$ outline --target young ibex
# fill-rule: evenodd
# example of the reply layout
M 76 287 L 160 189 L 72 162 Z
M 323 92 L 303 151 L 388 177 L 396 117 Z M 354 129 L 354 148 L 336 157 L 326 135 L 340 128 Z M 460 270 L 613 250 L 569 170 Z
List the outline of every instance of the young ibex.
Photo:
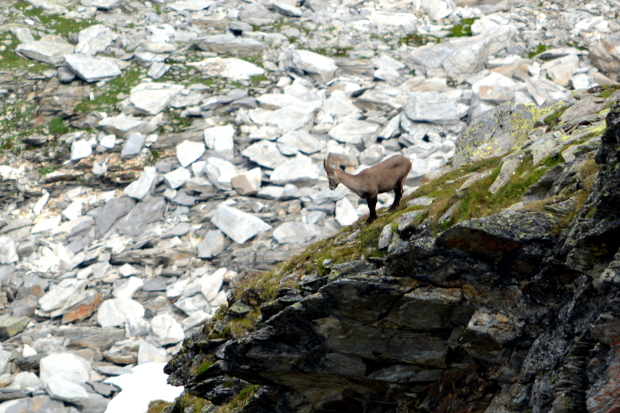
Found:
M 338 166 L 334 168 L 331 164 L 330 158 L 331 154 L 324 160 L 324 166 L 329 182 L 329 187 L 332 191 L 341 183 L 354 192 L 363 199 L 366 199 L 370 213 L 366 222 L 369 224 L 377 219 L 376 211 L 377 195 L 380 193 L 388 192 L 394 189 L 395 195 L 394 203 L 390 206 L 389 211 L 394 211 L 399 205 L 403 191 L 403 186 L 408 174 L 412 167 L 411 161 L 407 158 L 401 155 L 396 155 L 389 158 L 374 166 L 364 170 L 355 175 L 349 174 L 341 170 Z

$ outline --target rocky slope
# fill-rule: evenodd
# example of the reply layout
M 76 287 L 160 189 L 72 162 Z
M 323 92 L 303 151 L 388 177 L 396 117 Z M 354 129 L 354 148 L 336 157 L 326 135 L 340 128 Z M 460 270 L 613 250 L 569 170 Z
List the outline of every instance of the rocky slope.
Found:
M 555 218 L 535 214 L 540 231 L 565 229 L 585 201 L 597 167 L 592 157 L 597 150 L 620 71 L 615 45 L 619 26 L 615 0 L 589 2 L 399 1 L 179 0 L 4 0 L 0 9 L 0 341 L 0 411 L 109 412 L 142 411 L 153 397 L 175 398 L 164 385 L 163 364 L 182 349 L 181 341 L 211 320 L 210 339 L 243 339 L 245 334 L 339 276 L 399 267 L 397 256 L 415 239 L 427 240 L 465 220 L 493 215 L 523 199 L 531 210 L 551 212 Z M 416 197 L 394 215 L 382 214 L 370 228 L 355 222 L 368 211 L 365 204 L 344 187 L 329 192 L 321 163 L 331 152 L 350 173 L 399 152 L 414 163 L 405 192 Z M 450 302 L 443 317 L 428 339 L 413 328 L 402 328 L 406 337 L 418 337 L 422 346 L 440 346 L 424 360 L 412 352 L 410 362 L 442 374 L 459 359 L 449 332 L 480 315 L 468 288 L 427 300 Z M 238 374 L 232 367 L 201 391 L 232 409 L 256 391 L 278 397 L 277 382 Z M 533 272 L 559 235 L 547 236 L 515 233 L 518 271 Z M 361 370 L 360 357 L 371 375 L 399 361 L 358 353 L 334 352 L 333 370 L 349 360 L 354 373 Z M 210 346 L 189 370 L 174 375 L 176 385 L 212 367 Z M 415 293 L 416 282 L 385 283 L 392 296 Z M 359 382 L 370 389 L 392 387 L 400 402 L 402 388 L 373 377 Z M 386 324 L 368 326 L 367 335 L 405 323 L 397 315 Z M 307 336 L 320 356 L 323 335 L 334 325 Z M 329 399 L 290 392 L 291 404 Z M 505 267 L 506 247 L 486 268 Z M 458 231 L 442 241 L 445 248 L 461 243 Z M 251 276 L 298 255 L 275 272 Z M 448 274 L 443 287 L 462 288 Z M 392 194 L 383 194 L 378 207 L 390 205 Z M 228 304 L 232 285 L 252 287 L 238 290 Z M 191 404 L 197 409 L 208 402 L 195 399 Z M 505 218 L 493 224 L 501 234 Z M 588 218 L 604 211 L 599 205 Z M 189 403 L 187 393 L 177 406 Z
M 620 107 L 616 94 L 605 101 L 594 91 L 575 95 L 574 104 L 559 111 L 554 126 L 543 124 L 550 116 L 543 116 L 523 140 L 513 137 L 510 153 L 492 166 L 480 164 L 477 171 L 448 180 L 438 178 L 414 193 L 407 209 L 384 217 L 382 223 L 392 236 L 387 253 L 326 267 L 322 254 L 338 245 L 315 245 L 303 260 L 314 262 L 308 270 L 294 264 L 248 284 L 231 299 L 225 316 L 186 340 L 182 349 L 165 368 L 171 384 L 185 386 L 186 396 L 166 411 L 177 411 L 180 402 L 193 403 L 192 395 L 214 403 L 201 411 L 286 412 L 609 412 L 617 410 L 617 324 L 620 246 L 619 183 Z M 464 137 L 456 158 L 466 155 L 469 144 L 480 139 L 489 147 L 498 136 L 476 134 L 475 129 L 513 127 L 529 112 L 505 105 L 485 121 L 476 122 Z M 488 216 L 484 203 L 468 203 L 483 193 L 493 203 L 491 190 L 507 174 L 513 177 L 500 184 L 500 190 L 517 194 L 508 207 Z M 604 117 L 607 126 L 602 136 L 591 137 L 592 127 L 571 131 L 574 119 L 582 118 L 595 125 Z M 442 211 L 465 207 L 472 218 L 454 223 Z M 347 243 L 359 243 L 374 225 L 358 227 Z M 421 206 L 425 191 L 434 191 L 432 204 L 443 203 L 441 210 Z M 562 144 L 548 145 L 542 158 L 538 152 L 560 131 Z M 521 185 L 538 172 L 538 177 L 530 187 Z M 517 165 L 531 162 L 525 172 Z

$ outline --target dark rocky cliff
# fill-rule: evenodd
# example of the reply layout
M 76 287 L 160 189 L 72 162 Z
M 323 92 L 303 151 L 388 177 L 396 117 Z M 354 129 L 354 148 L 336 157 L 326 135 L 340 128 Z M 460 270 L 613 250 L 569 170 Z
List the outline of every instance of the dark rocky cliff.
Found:
M 474 185 L 466 186 L 461 178 L 433 180 L 412 196 L 435 195 L 430 208 L 413 207 L 391 216 L 383 216 L 376 225 L 390 225 L 396 233 L 386 253 L 373 254 L 367 249 L 353 259 L 339 264 L 336 256 L 317 258 L 318 245 L 303 258 L 312 268 L 290 265 L 270 275 L 247 281 L 217 320 L 204 327 L 203 333 L 191 337 L 166 368 L 171 384 L 185 386 L 186 395 L 167 411 L 181 411 L 190 404 L 195 411 L 292 412 L 612 412 L 620 410 L 620 297 L 620 106 L 613 96 L 605 101 L 597 90 L 574 98 L 552 115 L 533 121 L 526 141 L 520 138 L 493 163 L 486 164 L 462 178 L 478 177 Z M 325 246 L 339 251 L 342 245 L 362 242 L 367 228 L 359 225 Z M 508 180 L 503 189 L 483 202 L 474 196 L 500 179 Z M 499 109 L 515 113 L 515 123 L 524 111 L 507 106 Z M 210 401 L 200 404 L 191 395 Z M 455 189 L 447 195 L 440 191 Z

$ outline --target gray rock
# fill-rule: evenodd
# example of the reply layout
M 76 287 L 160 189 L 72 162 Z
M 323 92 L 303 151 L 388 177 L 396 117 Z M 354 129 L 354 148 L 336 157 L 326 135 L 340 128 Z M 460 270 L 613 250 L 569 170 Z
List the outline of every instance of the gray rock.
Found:
M 16 49 L 16 52 L 28 58 L 46 63 L 52 65 L 53 65 L 63 62 L 63 56 L 74 51 L 74 46 L 63 42 L 54 42 L 38 41 L 19 45 Z
M 131 90 L 130 95 L 128 99 L 126 109 L 137 114 L 152 115 L 156 115 L 166 108 L 172 100 L 184 87 L 179 85 L 163 83 L 143 82 Z
M 280 244 L 304 244 L 309 242 L 320 234 L 320 233 L 315 225 L 301 222 L 285 222 L 273 231 L 273 238 Z
M 241 211 L 236 208 L 220 205 L 217 209 L 212 221 L 221 231 L 238 244 L 242 244 L 262 232 L 269 231 L 272 227 L 260 219 L 250 214 Z
M 191 173 L 188 169 L 181 167 L 167 173 L 163 176 L 165 181 L 170 188 L 176 189 L 184 185 L 191 177 Z
M 335 213 L 336 221 L 342 226 L 347 226 L 352 224 L 356 222 L 359 217 L 355 209 L 351 203 L 347 198 L 343 198 L 336 203 L 336 215 Z
M 355 145 L 359 144 L 368 140 L 376 133 L 380 126 L 375 123 L 350 119 L 352 120 L 347 120 L 337 125 L 329 131 L 329 136 L 338 141 L 344 143 L 349 143 Z
M 405 106 L 405 114 L 410 120 L 424 122 L 435 122 L 458 121 L 468 113 L 468 106 L 454 101 L 449 95 L 435 92 L 416 92 L 411 94 Z
M 130 318 L 125 321 L 125 332 L 127 337 L 136 337 L 147 336 L 150 332 L 150 325 L 149 321 L 141 317 L 137 318 Z
M 35 373 L 29 372 L 18 372 L 15 376 L 12 382 L 8 387 L 13 388 L 39 389 L 43 389 L 44 385 L 43 383 Z M 1 370 L 4 371 L 4 369 Z
M 48 292 L 39 299 L 39 305 L 41 309 L 46 312 L 49 312 L 63 308 L 66 304 L 82 290 L 86 287 L 86 281 L 74 279 L 64 279 L 58 284 L 51 286 Z
M 421 0 L 416 3 L 416 7 L 418 7 L 428 14 L 429 17 L 434 20 L 440 20 L 445 18 L 451 15 L 455 10 L 455 3 L 451 0 Z
M 203 37 L 196 40 L 195 44 L 202 50 L 227 55 L 252 55 L 261 54 L 265 49 L 265 45 L 257 40 L 243 37 L 237 37 L 231 34 L 221 34 Z
M 201 142 L 197 142 L 185 140 L 176 147 L 176 154 L 179 161 L 182 167 L 186 167 L 190 165 L 204 154 L 205 150 L 205 145 Z
M 268 5 L 268 8 L 278 13 L 288 17 L 301 17 L 302 13 L 302 9 L 293 5 L 297 3 L 290 3 L 284 0 L 271 0 Z
M 32 34 L 32 33 L 29 28 L 25 27 L 13 27 L 8 30 L 18 39 L 20 43 L 30 43 L 35 41 L 35 39 Z
M 216 157 L 212 157 L 207 159 L 206 163 L 203 170 L 205 174 L 211 183 L 218 188 L 224 190 L 232 190 L 231 179 L 237 175 L 237 171 L 235 167 L 232 163 Z
M 231 178 L 231 184 L 234 189 L 241 195 L 247 196 L 251 196 L 255 195 L 260 191 L 262 178 L 261 168 L 255 168 L 249 171 L 235 176 Z
M 143 120 L 122 114 L 118 116 L 105 118 L 98 123 L 106 132 L 114 134 L 121 137 L 127 137 L 134 133 L 140 132 L 147 133 L 145 129 L 145 123 Z
M 265 94 L 257 97 L 257 99 L 261 108 L 272 110 L 276 110 L 284 107 L 296 105 L 300 105 L 304 102 L 296 97 L 291 95 L 285 94 Z
M 127 198 L 113 198 L 108 200 L 104 206 L 95 217 L 95 222 L 97 226 L 98 230 L 101 235 L 105 234 L 118 220 L 128 214 L 132 210 L 136 203 L 134 200 Z
M 82 4 L 85 6 L 90 7 L 96 7 L 97 9 L 104 10 L 110 10 L 121 5 L 122 1 L 120 0 L 82 0 Z
M 15 244 L 14 240 L 3 235 L 0 239 L 0 264 L 9 264 L 17 262 L 20 259 L 17 253 Z
M 162 219 L 166 207 L 166 203 L 163 197 L 150 197 L 136 204 L 129 214 L 119 222 L 118 229 L 123 234 L 131 236 L 137 236 L 144 233 L 146 225 L 152 222 Z
M 211 314 L 205 312 L 200 310 L 194 312 L 181 322 L 182 327 L 186 331 L 198 326 L 203 325 L 207 321 L 212 318 Z
M 295 49 L 286 51 L 287 55 L 285 57 L 284 64 L 291 66 L 314 77 L 318 81 L 324 84 L 334 78 L 335 73 L 338 68 L 333 59 L 316 53 L 305 50 L 293 50 Z
M 121 75 L 121 71 L 117 64 L 113 60 L 104 58 L 98 58 L 81 54 L 66 54 L 63 56 L 66 65 L 79 77 L 89 83 L 96 82 L 102 80 L 111 79 Z
M 233 157 L 235 129 L 232 125 L 226 125 L 224 126 L 212 127 L 204 130 L 203 135 L 207 147 L 212 150 L 228 159 Z
M 167 64 L 159 62 L 155 62 L 150 67 L 147 75 L 152 78 L 154 79 L 158 79 L 160 78 L 167 73 L 171 66 Z
M 104 25 L 93 25 L 81 31 L 78 36 L 78 43 L 75 48 L 75 53 L 80 53 L 90 55 L 95 55 L 105 50 L 112 42 L 118 38 L 118 35 L 106 26 Z
M 541 70 L 545 70 L 554 82 L 564 87 L 569 86 L 569 81 L 573 76 L 580 63 L 579 57 L 574 54 L 569 54 L 569 55 L 543 63 L 541 66 Z
M 151 363 L 163 363 L 167 362 L 167 354 L 165 349 L 161 347 L 155 345 L 145 340 L 141 340 L 139 345 L 138 354 L 138 364 Z
M 378 243 L 378 248 L 380 249 L 384 249 L 388 248 L 392 240 L 394 234 L 392 229 L 392 225 L 388 223 L 382 230 Z
M 187 66 L 192 66 L 202 71 L 206 75 L 212 77 L 217 76 L 233 80 L 242 80 L 249 79 L 253 76 L 261 75 L 265 73 L 263 69 L 255 65 L 244 60 L 233 58 L 222 58 L 217 57 L 213 58 L 208 58 L 200 62 L 194 63 L 188 63 Z
M 426 196 L 422 196 L 422 197 L 415 198 L 407 202 L 407 205 L 412 206 L 428 206 L 432 204 L 433 203 L 433 199 Z
M 164 345 L 175 344 L 183 340 L 185 335 L 182 327 L 171 315 L 156 315 L 151 321 L 151 332 L 155 341 L 160 345 Z
M 249 115 L 252 122 L 262 126 L 274 126 L 278 128 L 283 132 L 289 132 L 310 127 L 314 120 L 315 113 L 320 105 L 319 101 L 304 103 L 300 105 L 289 106 L 273 111 L 258 109 L 250 111 Z
M 97 312 L 97 322 L 104 328 L 108 327 L 121 326 L 129 319 L 134 319 L 144 317 L 144 307 L 139 303 L 131 299 L 125 298 L 113 298 L 102 302 Z
M 133 182 L 126 187 L 124 191 L 124 195 L 138 200 L 142 200 L 151 190 L 157 176 L 157 171 L 155 167 L 145 167 L 143 172 L 139 179 Z
M 71 383 L 84 383 L 90 379 L 91 366 L 87 360 L 72 353 L 64 352 L 66 353 L 58 353 L 49 355 L 41 359 L 40 364 L 40 371 L 39 375 L 42 382 L 46 386 L 51 382 L 61 379 Z
M 511 42 L 516 33 L 515 27 L 508 25 L 495 27 L 478 36 L 454 38 L 440 44 L 429 44 L 415 48 L 411 52 L 411 56 L 414 62 L 422 67 L 433 70 L 441 69 L 450 76 L 455 77 L 461 75 L 474 74 L 483 68 L 489 56 L 508 46 Z
M 73 81 L 77 78 L 76 74 L 67 67 L 65 66 L 62 66 L 58 68 L 58 70 L 57 77 L 58 75 L 59 81 L 63 84 L 67 84 L 72 82 Z
M 77 140 L 72 143 L 71 150 L 71 161 L 78 161 L 78 160 L 90 157 L 92 154 L 92 147 L 89 141 L 83 140 Z
M 216 256 L 223 251 L 226 245 L 224 234 L 219 230 L 209 230 L 206 234 L 202 242 L 197 245 L 198 258 L 206 259 L 210 259 Z
M 303 130 L 297 130 L 286 133 L 277 140 L 277 142 L 291 146 L 308 155 L 321 151 L 326 147 L 326 143 L 323 141 L 315 138 L 314 136 Z
M 287 158 L 282 155 L 278 149 L 276 143 L 267 140 L 263 140 L 248 146 L 245 150 L 241 151 L 243 155 L 259 165 L 273 169 L 287 160 Z
M 52 398 L 76 404 L 80 404 L 90 397 L 82 385 L 60 378 L 54 378 L 53 380 L 49 380 L 45 385 L 45 389 Z
M 99 144 L 103 147 L 107 149 L 112 149 L 115 147 L 116 143 L 116 136 L 112 134 L 108 134 L 110 135 L 106 135 L 100 139 Z
M 143 134 L 139 133 L 132 133 L 129 138 L 125 143 L 122 150 L 121 155 L 122 158 L 131 157 L 136 156 L 140 154 L 144 145 L 146 138 Z
M 590 47 L 588 57 L 596 67 L 612 79 L 616 81 L 620 80 L 620 63 L 618 59 L 620 55 L 620 46 L 619 48 L 620 33 L 616 32 L 605 36 Z
M 318 168 L 309 157 L 302 155 L 297 155 L 297 156 L 288 160 L 275 168 L 270 177 L 271 182 L 278 185 L 283 185 L 291 183 L 302 185 L 310 184 L 316 182 L 319 177 L 319 172 Z
M 367 165 L 372 165 L 379 162 L 385 157 L 386 153 L 384 146 L 376 144 L 373 144 L 363 151 L 360 155 L 360 160 L 362 164 Z
M 5 350 L 2 348 L 0 348 L 0 372 L 4 372 L 9 361 L 13 356 L 13 352 Z M 16 387 L 21 387 L 18 383 L 17 386 L 13 386 Z
M 115 298 L 132 298 L 135 293 L 143 287 L 144 281 L 140 278 L 134 276 L 123 280 L 119 283 L 115 283 L 113 293 L 112 293 Z

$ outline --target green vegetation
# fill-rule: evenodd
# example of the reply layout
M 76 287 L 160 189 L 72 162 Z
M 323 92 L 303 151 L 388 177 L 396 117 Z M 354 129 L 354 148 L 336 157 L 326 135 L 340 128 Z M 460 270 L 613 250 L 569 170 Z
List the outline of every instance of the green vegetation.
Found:
M 40 73 L 52 67 L 47 64 L 35 61 L 19 56 L 15 51 L 20 42 L 13 34 L 9 34 L 6 38 L 6 40 L 11 40 L 11 44 L 5 46 L 5 50 L 0 52 L 0 67 L 4 70 L 12 70 L 19 69 L 26 70 L 32 73 Z
M 149 403 L 147 413 L 162 413 L 166 407 L 170 406 L 173 404 L 172 403 L 162 400 L 155 400 L 150 402 Z
M 449 33 L 448 37 L 468 37 L 472 35 L 471 27 L 477 18 L 463 18 L 461 22 L 455 25 L 449 29 L 450 35 Z
M 42 132 L 43 126 L 30 127 L 30 123 L 35 116 L 38 107 L 36 102 L 18 99 L 14 95 L 10 95 L 6 100 L 0 102 L 0 152 L 7 151 L 11 151 L 15 153 L 21 152 L 24 148 L 22 143 L 22 139 L 27 136 L 33 135 Z
M 58 167 L 48 166 L 41 166 L 43 167 L 39 167 L 38 172 L 41 177 L 53 172 L 58 169 Z
M 14 6 L 18 9 L 23 10 L 24 15 L 34 20 L 38 21 L 49 30 L 63 36 L 66 36 L 70 33 L 76 33 L 97 23 L 95 20 L 80 20 L 68 19 L 57 14 L 46 14 L 40 9 L 36 7 L 33 7 L 28 3 L 24 1 L 18 1 Z
M 349 57 L 350 53 L 354 48 L 350 46 L 344 47 L 336 46 L 334 47 L 326 47 L 313 49 L 313 52 L 326 56 L 333 57 Z
M 245 407 L 254 395 L 259 389 L 259 385 L 252 385 L 247 387 L 240 391 L 238 395 L 230 402 L 219 410 L 220 413 L 231 413 L 239 411 Z
M 266 76 L 263 74 L 259 75 L 251 76 L 251 82 L 253 86 L 258 86 L 261 82 L 266 81 L 268 80 Z
M 527 55 L 529 59 L 533 59 L 536 56 L 552 48 L 550 45 L 538 44 L 535 50 L 531 51 Z
M 116 109 L 116 105 L 123 99 L 118 95 L 128 95 L 133 87 L 140 83 L 140 79 L 143 74 L 141 69 L 135 66 L 132 66 L 124 71 L 121 76 L 113 79 L 104 86 L 102 91 L 93 101 L 87 100 L 83 101 L 74 108 L 76 112 L 88 113 L 97 110 L 103 110 Z
M 417 47 L 425 45 L 429 43 L 435 43 L 437 44 L 441 42 L 441 38 L 432 35 L 426 34 L 422 34 L 416 32 L 410 33 L 398 39 L 398 45 L 404 44 L 413 47 Z
M 53 118 L 49 126 L 49 130 L 51 134 L 57 135 L 61 135 L 69 132 L 69 128 L 65 123 L 63 119 L 58 117 L 54 117 L 56 118 Z
M 213 365 L 213 362 L 208 361 L 204 361 L 198 368 L 196 372 L 196 375 L 199 375 L 203 373 L 210 367 Z
M 600 95 L 601 97 L 606 98 L 610 97 L 613 93 L 620 89 L 620 85 L 606 85 L 602 86 L 603 90 Z

